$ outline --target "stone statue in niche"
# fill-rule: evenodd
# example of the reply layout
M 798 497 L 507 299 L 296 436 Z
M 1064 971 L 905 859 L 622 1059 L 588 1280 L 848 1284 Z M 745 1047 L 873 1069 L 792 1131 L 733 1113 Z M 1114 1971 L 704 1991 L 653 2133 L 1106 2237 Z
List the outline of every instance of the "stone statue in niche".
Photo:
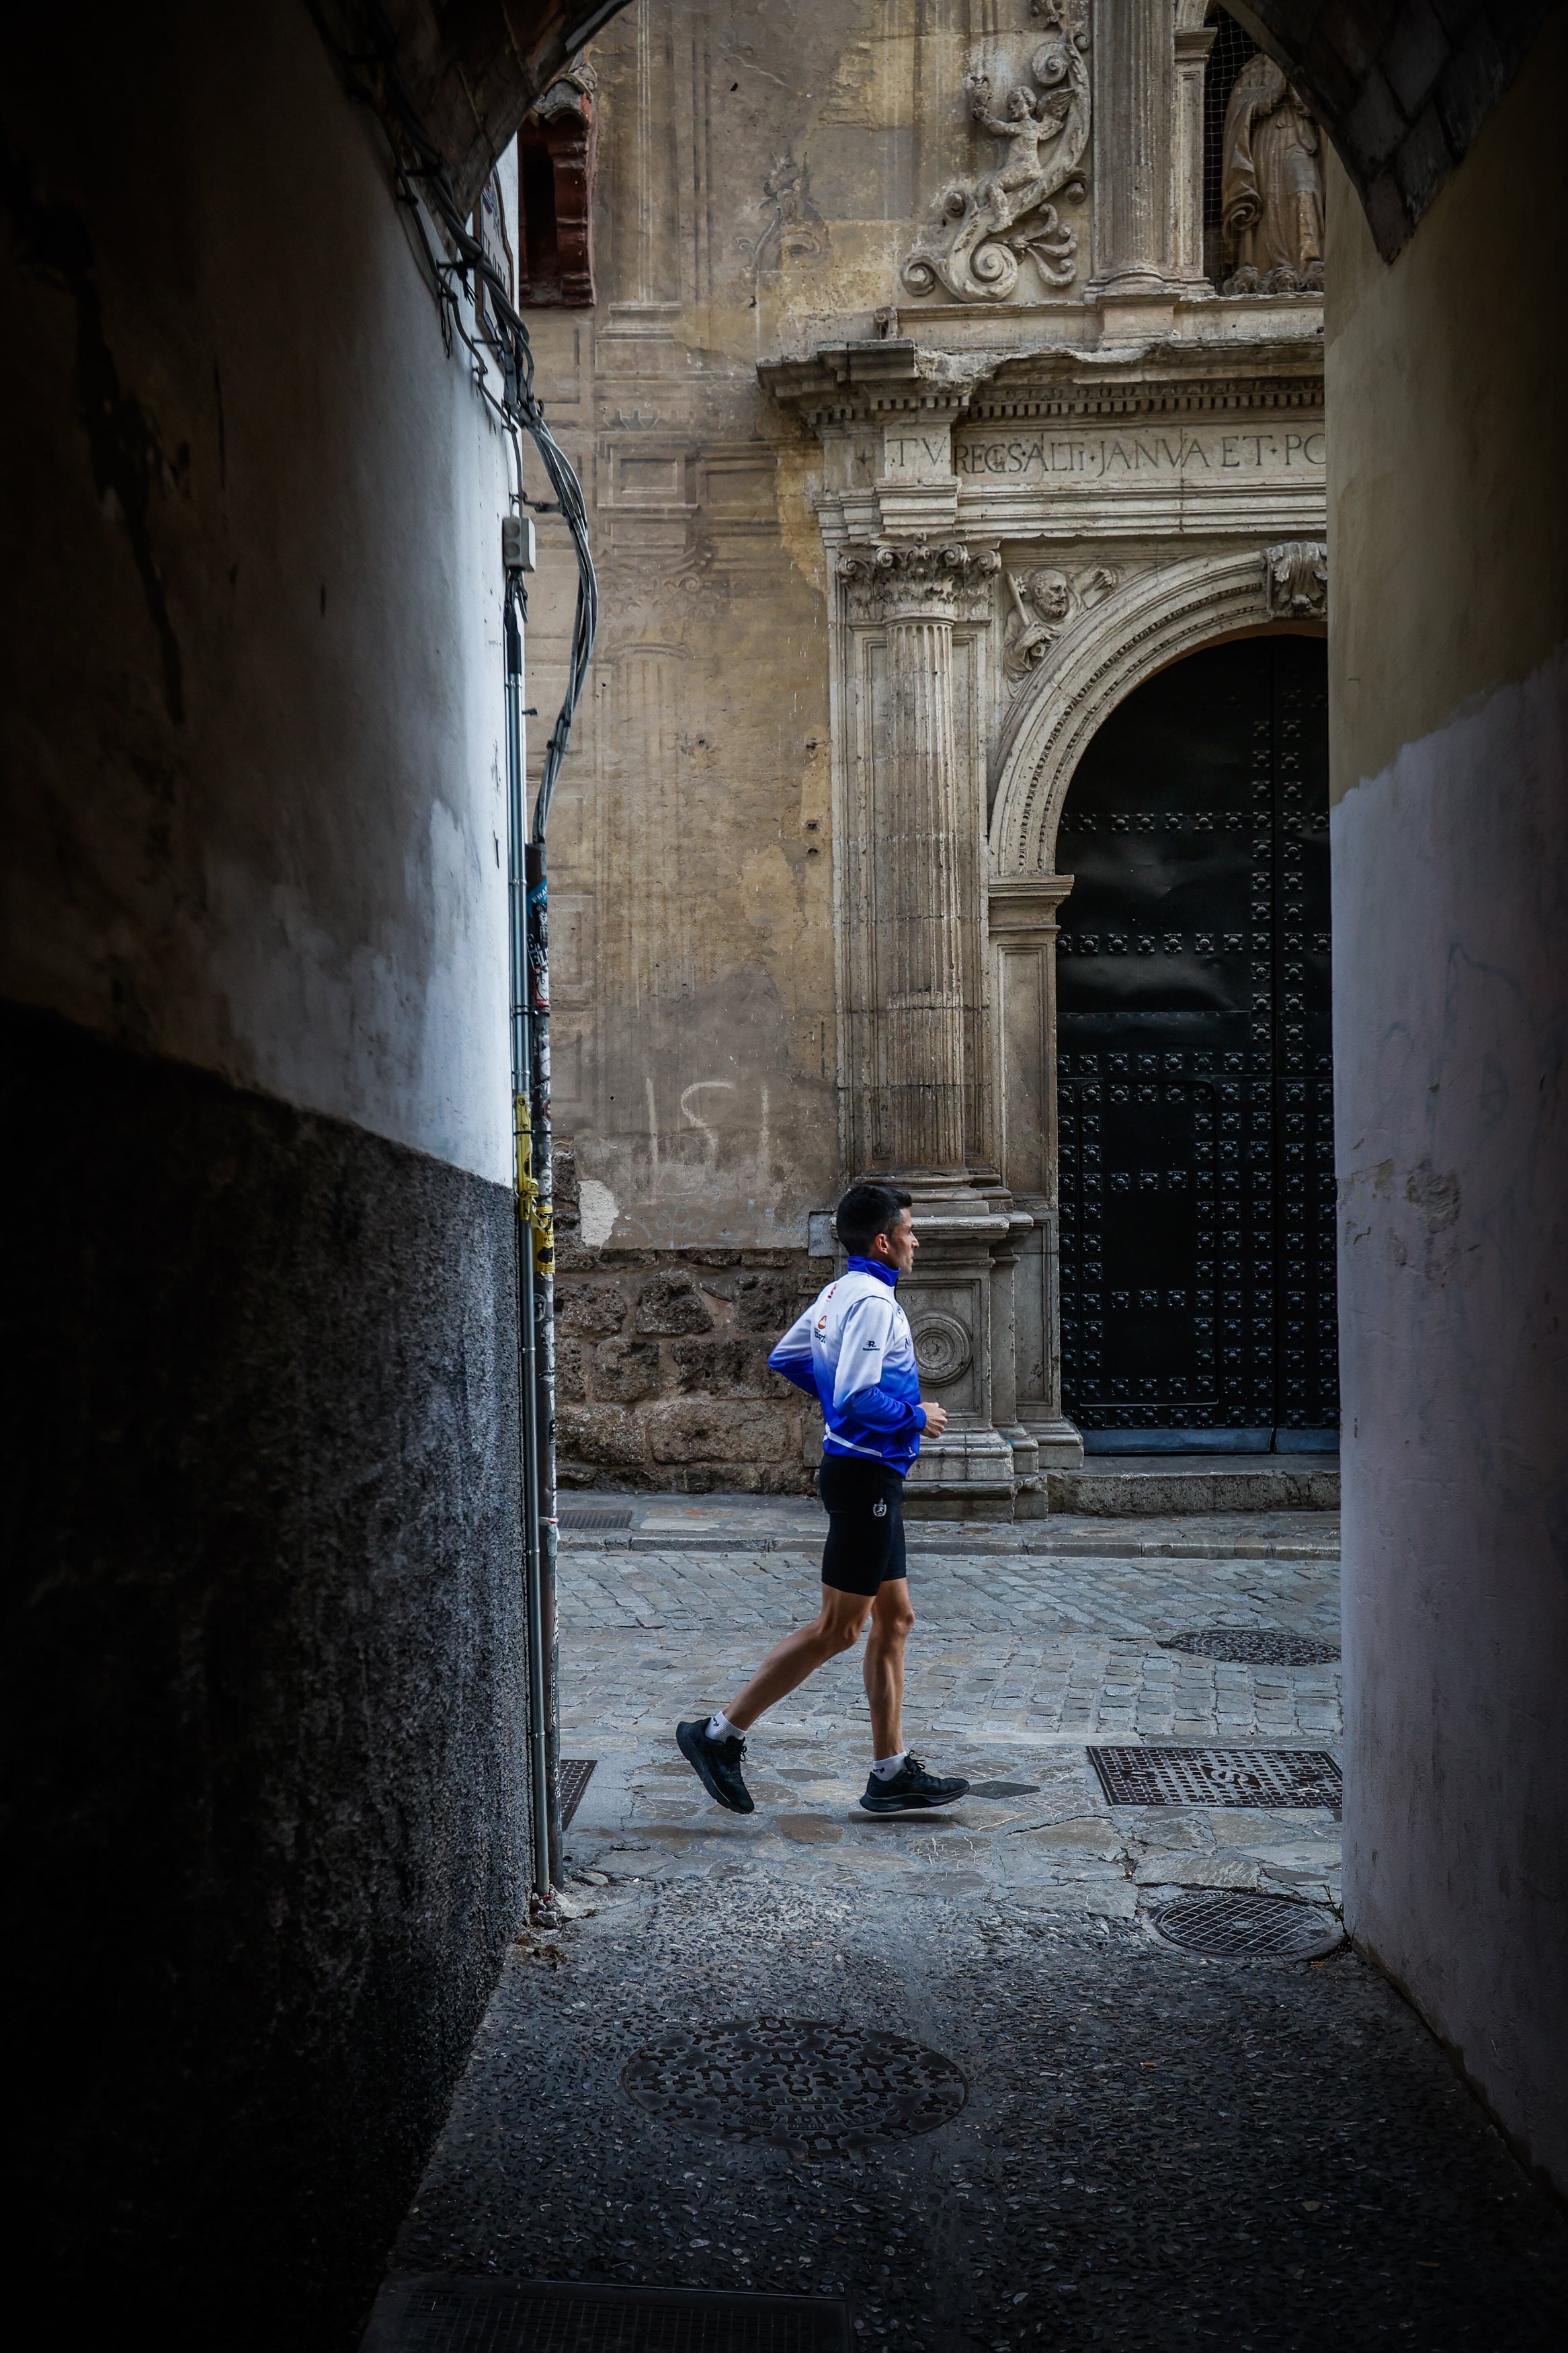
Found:
M 1322 290 L 1324 209 L 1321 132 L 1307 106 L 1274 59 L 1259 51 L 1243 65 L 1228 100 L 1223 140 L 1222 227 L 1226 294 L 1268 293 Z
M 1021 576 L 1012 572 L 1006 575 L 1007 595 L 1013 608 L 1005 623 L 1003 654 L 1004 670 L 1015 681 L 1026 677 L 1041 661 L 1076 612 L 1098 603 L 1119 585 L 1121 574 L 1118 568 L 1101 564 L 1080 575 L 1075 584 L 1067 574 L 1053 567 L 1036 567 Z
M 1023 256 L 1032 257 L 1047 285 L 1066 286 L 1077 273 L 1077 232 L 1059 220 L 1053 198 L 1086 193 L 1081 165 L 1089 133 L 1090 102 L 1083 0 L 1032 0 L 1033 12 L 1043 16 L 1052 31 L 1029 60 L 1032 83 L 1017 83 L 996 106 L 988 75 L 972 69 L 965 80 L 972 119 L 1007 147 L 1001 164 L 982 176 L 950 183 L 939 200 L 942 226 L 927 231 L 903 268 L 903 282 L 915 294 L 930 294 L 940 285 L 962 301 L 1006 301 L 1016 290 Z

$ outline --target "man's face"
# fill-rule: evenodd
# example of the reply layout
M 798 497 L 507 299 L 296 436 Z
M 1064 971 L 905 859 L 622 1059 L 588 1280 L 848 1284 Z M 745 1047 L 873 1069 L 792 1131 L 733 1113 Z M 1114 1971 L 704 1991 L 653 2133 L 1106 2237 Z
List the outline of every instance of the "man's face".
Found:
M 909 1272 L 919 1245 L 913 1230 L 911 1212 L 907 1208 L 900 1210 L 896 1226 L 889 1232 L 874 1237 L 871 1255 L 893 1267 L 898 1272 Z

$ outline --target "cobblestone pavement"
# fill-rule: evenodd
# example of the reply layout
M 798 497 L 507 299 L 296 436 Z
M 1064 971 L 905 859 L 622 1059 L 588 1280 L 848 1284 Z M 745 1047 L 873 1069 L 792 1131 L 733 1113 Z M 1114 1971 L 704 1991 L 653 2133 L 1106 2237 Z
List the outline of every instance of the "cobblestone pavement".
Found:
M 1183 1884 L 1253 1885 L 1332 1904 L 1338 1829 L 1331 1814 L 1108 1807 L 1084 1757 L 1087 1739 L 1333 1746 L 1338 1726 L 1337 1667 L 1237 1668 L 1160 1647 L 1162 1638 L 1225 1624 L 1336 1638 L 1334 1572 L 1322 1561 L 984 1559 L 956 1548 L 917 1564 L 908 1730 L 933 1763 L 1022 1787 L 922 1820 L 859 1817 L 868 1731 L 854 1656 L 818 1675 L 753 1736 L 758 1815 L 742 1820 L 707 1805 L 670 1744 L 675 1716 L 714 1704 L 815 1596 L 808 1561 L 754 1552 L 563 1558 L 563 1751 L 599 1761 L 572 1831 L 563 1925 L 530 1931 L 514 1947 L 442 2137 L 394 2253 L 394 2268 L 844 2295 L 860 2346 L 924 2353 L 1099 2344 L 1140 2348 L 1414 2347 L 1429 2353 L 1555 2353 L 1562 2343 L 1568 2230 L 1516 2164 L 1411 2011 L 1348 1951 L 1316 1964 L 1201 1961 L 1156 1936 L 1152 1913 Z M 744 2079 L 721 2090 L 708 2130 L 647 2110 L 622 2084 L 627 2062 L 675 2031 L 765 2018 L 902 2034 L 963 2071 L 963 2106 L 919 2137 L 788 2147 L 736 2136 L 754 2122 Z
M 1223 1663 L 1162 1647 L 1162 1639 L 1219 1626 L 1279 1628 L 1338 1646 L 1337 1564 L 1242 1560 L 973 1558 L 955 1552 L 911 1562 L 910 1595 L 919 1620 L 907 1653 L 906 1737 L 927 1760 L 977 1782 L 1024 1785 L 1016 1799 L 974 1799 L 936 1816 L 874 1820 L 858 1812 L 870 1752 L 858 1651 L 827 1666 L 765 1719 L 751 1741 L 756 1816 L 742 1820 L 714 1808 L 672 1747 L 674 1721 L 723 1704 L 768 1646 L 817 1606 L 816 1567 L 803 1556 L 681 1552 L 571 1556 L 561 1585 L 563 1752 L 599 1760 L 574 1831 L 576 1848 L 616 1871 L 705 1872 L 716 1862 L 776 1864 L 800 1846 L 839 1849 L 834 1867 L 863 1874 L 916 1866 L 1009 1887 L 1019 1903 L 1128 1917 L 1173 1884 L 1248 1887 L 1331 1901 L 1337 1893 L 1338 1825 L 1328 1813 L 1107 1808 L 1085 1753 L 1086 1741 L 1332 1746 L 1340 1737 L 1339 1666 L 1268 1667 Z

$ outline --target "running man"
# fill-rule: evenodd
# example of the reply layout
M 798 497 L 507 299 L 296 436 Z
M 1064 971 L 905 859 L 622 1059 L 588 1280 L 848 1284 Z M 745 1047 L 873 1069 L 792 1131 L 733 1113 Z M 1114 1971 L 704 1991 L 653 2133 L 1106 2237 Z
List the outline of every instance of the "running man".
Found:
M 819 1616 L 777 1645 L 726 1711 L 677 1725 L 678 1745 L 714 1799 L 740 1814 L 755 1810 L 741 1770 L 749 1726 L 826 1661 L 852 1648 L 869 1621 L 863 1674 L 872 1719 L 873 1760 L 861 1808 L 878 1814 L 949 1805 L 966 1794 L 967 1780 L 933 1777 L 904 1747 L 901 1725 L 905 1642 L 915 1620 L 908 1599 L 901 1489 L 924 1430 L 940 1437 L 947 1423 L 945 1409 L 920 1401 L 917 1366 L 909 1323 L 894 1294 L 898 1276 L 910 1271 L 917 1248 L 908 1192 L 868 1182 L 847 1192 L 835 1213 L 838 1238 L 847 1255 L 847 1272 L 826 1289 L 772 1350 L 769 1366 L 821 1403 L 826 1430 L 817 1486 L 830 1520 L 822 1567 L 823 1599 Z

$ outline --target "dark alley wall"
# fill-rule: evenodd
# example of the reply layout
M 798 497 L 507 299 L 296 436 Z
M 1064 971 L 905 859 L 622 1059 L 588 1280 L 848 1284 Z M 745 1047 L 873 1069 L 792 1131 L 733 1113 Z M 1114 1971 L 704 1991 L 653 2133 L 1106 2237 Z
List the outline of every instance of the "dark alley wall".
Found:
M 104 9 L 8 28 L 0 91 L 0 315 L 5 322 L 0 718 L 5 797 L 0 995 L 7 1145 L 5 1716 L 16 1810 L 5 1873 L 26 1901 L 13 2011 L 47 2071 L 15 2138 L 26 2168 L 10 2205 L 45 2272 L 155 2305 L 171 2344 L 214 2341 L 187 2306 L 222 2290 L 226 2343 L 353 2343 L 384 2253 L 526 1898 L 499 591 L 505 459 L 460 351 L 448 353 L 410 221 L 391 195 L 378 126 L 344 97 L 306 7 L 265 0 L 244 12 Z
M 5 1132 L 36 1144 L 10 1189 L 15 1250 L 5 1314 L 6 1366 L 16 1383 L 4 1492 L 8 1598 L 0 1710 L 14 1820 L 5 1878 L 26 1934 L 12 1950 L 13 2000 L 39 2069 L 24 2121 L 26 2241 L 51 2268 L 215 2313 L 247 2273 L 244 2314 L 224 2309 L 224 2342 L 282 2326 L 291 2344 L 347 2345 L 524 1902 L 525 1765 L 516 1698 L 523 1674 L 517 1514 L 512 1210 L 507 1193 L 429 1157 L 16 1009 L 3 1017 Z

